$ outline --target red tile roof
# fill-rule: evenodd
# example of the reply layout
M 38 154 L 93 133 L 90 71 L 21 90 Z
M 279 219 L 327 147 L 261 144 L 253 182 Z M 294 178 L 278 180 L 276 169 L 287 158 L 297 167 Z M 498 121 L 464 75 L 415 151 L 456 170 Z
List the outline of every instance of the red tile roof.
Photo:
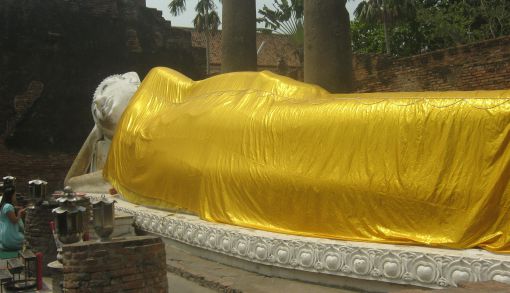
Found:
M 257 33 L 256 40 L 258 50 L 263 42 L 264 44 L 258 55 L 258 66 L 267 67 L 277 67 L 280 57 L 286 62 L 289 67 L 300 67 L 299 59 L 296 53 L 296 46 L 292 44 L 289 36 L 276 34 Z M 210 65 L 221 65 L 221 30 L 211 36 L 210 41 Z M 192 29 L 192 45 L 195 47 L 205 47 L 206 40 L 205 39 L 205 33 L 198 33 Z

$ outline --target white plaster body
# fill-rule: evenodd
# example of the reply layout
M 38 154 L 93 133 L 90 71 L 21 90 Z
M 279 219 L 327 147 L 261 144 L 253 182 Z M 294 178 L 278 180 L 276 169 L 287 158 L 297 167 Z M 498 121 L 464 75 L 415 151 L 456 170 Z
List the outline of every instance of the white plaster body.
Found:
M 115 75 L 108 77 L 101 82 L 95 92 L 92 103 L 92 115 L 96 126 L 104 137 L 110 141 L 112 140 L 118 122 L 132 97 L 137 90 L 140 84 L 140 80 L 138 74 L 135 72 L 129 72 L 122 75 Z
M 97 88 L 94 94 L 91 106 L 91 110 L 95 125 L 73 163 L 65 179 L 66 186 L 71 178 L 101 170 L 105 163 L 117 124 L 132 97 L 135 93 L 140 85 L 140 78 L 136 72 L 129 72 L 122 75 L 113 75 L 108 77 L 101 82 Z

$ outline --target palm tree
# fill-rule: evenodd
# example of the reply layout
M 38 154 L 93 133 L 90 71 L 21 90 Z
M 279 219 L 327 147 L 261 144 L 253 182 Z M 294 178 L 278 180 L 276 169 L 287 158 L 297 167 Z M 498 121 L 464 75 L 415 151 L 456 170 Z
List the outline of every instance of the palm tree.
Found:
M 304 16 L 304 7 L 303 0 L 275 0 L 271 8 L 265 5 L 258 12 L 262 17 L 257 19 L 257 22 L 264 22 L 265 28 L 278 33 L 291 35 L 291 34 L 296 32 L 300 27 L 302 28 Z
M 210 71 L 210 64 L 209 60 L 210 52 L 210 32 L 215 33 L 221 23 L 220 19 L 216 11 L 216 6 L 213 0 L 199 0 L 195 7 L 195 11 L 198 12 L 193 21 L 194 27 L 198 33 L 205 32 L 206 42 L 206 74 L 208 75 Z M 169 5 L 170 13 L 175 16 L 176 16 L 184 12 L 186 8 L 186 0 L 172 0 Z
M 387 54 L 391 54 L 390 41 L 390 25 L 406 17 L 412 17 L 412 15 L 415 11 L 415 0 L 363 0 L 356 8 L 354 12 L 355 17 L 361 21 L 367 23 L 377 23 L 383 25 L 384 34 L 386 50 Z
M 265 5 L 258 12 L 262 17 L 258 18 L 256 22 L 263 22 L 265 27 L 262 31 L 268 31 L 288 36 L 292 43 L 296 49 L 295 52 L 301 64 L 303 63 L 304 29 L 304 5 L 303 0 L 276 0 L 273 4 L 273 9 Z

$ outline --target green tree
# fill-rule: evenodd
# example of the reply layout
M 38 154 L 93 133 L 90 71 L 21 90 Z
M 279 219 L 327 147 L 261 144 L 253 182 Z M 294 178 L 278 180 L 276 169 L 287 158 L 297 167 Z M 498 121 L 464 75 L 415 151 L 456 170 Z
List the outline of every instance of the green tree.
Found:
M 421 30 L 426 38 L 427 49 L 431 50 L 441 48 L 499 37 L 510 33 L 510 2 L 505 0 L 429 0 L 425 1 L 420 1 L 417 13 L 417 20 L 421 26 Z
M 368 24 L 364 22 L 360 22 L 359 20 L 351 21 L 351 31 L 353 50 L 354 52 L 359 53 L 367 54 L 374 53 L 383 53 L 385 49 L 385 44 L 384 33 L 381 25 L 377 24 Z
M 414 0 L 411 7 L 415 10 L 401 10 L 398 21 L 391 23 L 390 38 L 381 38 L 381 33 L 384 37 L 384 23 L 374 21 L 368 22 L 358 16 L 352 23 L 353 48 L 355 52 L 370 53 L 382 53 L 381 46 L 381 41 L 385 42 L 384 47 L 390 46 L 392 54 L 396 56 L 405 56 L 419 53 L 498 37 L 510 34 L 510 1 L 504 0 Z M 390 5 L 393 0 L 383 0 Z
M 433 50 L 471 42 L 480 38 L 476 35 L 480 26 L 477 22 L 478 14 L 477 8 L 466 1 L 425 1 L 421 3 L 417 13 L 417 18 L 421 26 L 421 30 L 425 36 L 426 40 L 426 50 Z
M 415 0 L 363 0 L 355 9 L 354 14 L 357 20 L 369 24 L 378 24 L 382 25 L 384 34 L 386 53 L 391 54 L 391 26 L 406 19 L 411 18 L 415 11 Z
M 283 34 L 289 34 L 295 33 L 298 28 L 303 26 L 304 11 L 303 0 L 275 0 L 271 8 L 265 5 L 258 12 L 262 17 L 258 18 L 256 22 L 263 22 L 266 29 Z
M 381 24 L 366 23 L 355 19 L 356 20 L 351 21 L 351 29 L 353 52 L 368 54 L 372 53 L 381 54 L 385 52 L 386 44 L 384 34 L 384 30 Z M 392 55 L 397 56 L 406 56 L 415 54 L 423 51 L 424 43 L 424 37 L 421 31 L 418 22 L 414 21 L 408 21 L 406 22 L 402 22 L 392 27 L 390 46 L 392 49 Z
M 486 20 L 486 23 L 482 25 L 482 29 L 493 38 L 498 37 L 502 35 L 506 35 L 510 34 L 510 1 L 506 0 L 480 0 L 480 13 L 482 17 Z
M 216 10 L 217 7 L 213 0 L 199 0 L 195 7 L 195 11 L 198 12 L 193 21 L 194 26 L 197 32 L 204 32 L 206 40 L 206 74 L 209 74 L 210 70 L 210 64 L 209 60 L 210 52 L 210 34 L 216 32 L 221 22 Z M 168 6 L 171 14 L 174 16 L 176 16 L 184 12 L 186 8 L 186 0 L 172 0 Z

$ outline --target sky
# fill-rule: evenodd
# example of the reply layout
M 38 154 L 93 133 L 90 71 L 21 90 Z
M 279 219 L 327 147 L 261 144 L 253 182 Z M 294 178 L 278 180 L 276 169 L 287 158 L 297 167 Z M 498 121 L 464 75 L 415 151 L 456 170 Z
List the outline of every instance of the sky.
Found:
M 186 11 L 181 15 L 176 17 L 170 15 L 168 7 L 169 0 L 146 0 L 147 7 L 157 8 L 159 10 L 163 11 L 163 16 L 168 20 L 172 21 L 172 26 L 177 27 L 193 27 L 192 21 L 196 14 L 194 8 L 198 0 L 186 0 L 187 7 Z M 347 2 L 347 8 L 352 17 L 353 12 L 356 6 L 361 0 L 352 0 Z M 257 10 L 262 8 L 264 4 L 271 7 L 274 0 L 256 0 Z M 221 4 L 216 0 L 218 7 L 218 12 L 221 18 Z

